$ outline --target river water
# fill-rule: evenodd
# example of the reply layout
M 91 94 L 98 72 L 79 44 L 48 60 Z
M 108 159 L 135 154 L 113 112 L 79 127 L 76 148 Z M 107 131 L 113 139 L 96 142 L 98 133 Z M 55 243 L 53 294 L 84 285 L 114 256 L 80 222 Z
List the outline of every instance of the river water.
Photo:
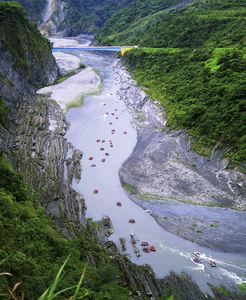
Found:
M 87 217 L 96 221 L 107 215 L 113 222 L 114 232 L 109 239 L 115 242 L 121 252 L 119 238 L 126 238 L 126 252 L 133 263 L 140 264 L 149 264 L 158 277 L 163 277 L 171 271 L 179 273 L 183 271 L 191 275 L 205 293 L 212 293 L 207 283 L 218 285 L 222 284 L 229 287 L 244 282 L 246 271 L 246 259 L 242 255 L 217 252 L 197 245 L 169 233 L 159 226 L 152 216 L 130 200 L 121 185 L 119 174 L 120 167 L 133 151 L 137 141 L 137 132 L 130 112 L 117 93 L 122 88 L 116 70 L 117 58 L 113 55 L 106 55 L 102 53 L 92 53 L 82 52 L 78 54 L 76 50 L 76 54 L 83 63 L 92 67 L 99 73 L 102 81 L 102 90 L 96 95 L 89 95 L 85 97 L 83 106 L 68 110 L 67 116 L 70 126 L 66 136 L 73 146 L 83 151 L 82 168 L 82 177 L 79 182 L 74 181 L 74 188 L 84 196 L 87 208 Z M 156 252 L 144 253 L 140 245 L 141 241 L 147 241 L 156 247 Z M 200 251 L 203 264 L 195 264 L 192 260 L 193 251 Z M 137 257 L 132 246 L 130 236 L 133 232 L 137 241 L 136 245 L 140 252 L 141 256 Z M 210 258 L 217 260 L 217 268 L 211 268 L 208 263 Z M 129 223 L 129 219 L 136 219 L 136 224 Z M 121 202 L 123 206 L 117 207 L 116 202 Z M 98 193 L 94 194 L 94 189 L 98 189 Z M 89 160 L 90 156 L 94 160 Z

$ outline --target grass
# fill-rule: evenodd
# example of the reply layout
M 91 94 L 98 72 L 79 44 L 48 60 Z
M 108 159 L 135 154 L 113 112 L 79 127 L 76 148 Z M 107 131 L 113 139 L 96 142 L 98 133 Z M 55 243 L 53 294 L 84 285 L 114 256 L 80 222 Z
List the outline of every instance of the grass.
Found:
M 197 202 L 194 200 L 185 199 L 181 199 L 177 197 L 173 196 L 164 196 L 156 194 L 146 193 L 138 193 L 135 187 L 132 186 L 128 184 L 124 183 L 123 186 L 123 187 L 128 193 L 136 196 L 139 200 L 152 201 L 173 201 L 181 203 L 195 205 L 199 206 L 212 207 L 228 208 L 228 206 L 222 205 L 224 204 L 209 202 Z M 231 209 L 240 211 L 241 210 L 233 207 Z M 216 227 L 215 223 L 212 227 Z
M 62 75 L 58 78 L 57 79 L 54 83 L 51 84 L 53 85 L 58 84 L 63 82 L 69 78 L 70 77 L 77 74 L 78 73 L 74 70 L 71 71 L 66 73 L 67 74 Z
M 69 299 L 74 300 L 79 299 L 83 299 L 90 294 L 89 293 L 88 291 L 83 292 L 82 296 L 80 290 L 80 289 L 85 276 L 86 268 L 85 266 L 83 270 L 79 282 L 78 280 L 78 284 L 74 286 L 68 287 L 57 292 L 56 291 L 61 280 L 61 277 L 65 267 L 69 259 L 70 255 L 69 255 L 59 270 L 53 282 L 50 286 L 38 299 L 39 300 L 52 300 L 63 294 L 68 292 L 69 291 L 74 290 L 74 291 L 73 295 L 69 296 Z M 79 295 L 80 292 L 80 297 Z
M 142 193 L 144 194 L 139 194 L 138 197 L 139 199 L 150 200 L 150 201 L 153 200 L 153 201 L 156 200 L 161 200 L 162 198 L 162 196 L 160 195 L 148 193 Z
M 230 294 L 228 290 L 222 286 L 217 286 L 213 288 L 215 289 L 215 290 L 221 294 L 225 296 L 230 296 Z
M 133 195 L 138 193 L 137 192 L 137 191 L 135 187 L 129 184 L 125 183 L 122 184 L 122 185 L 126 192 Z
M 58 84 L 63 82 L 68 79 L 68 78 L 77 74 L 82 70 L 86 68 L 86 66 L 82 63 L 80 63 L 78 69 L 74 70 L 72 70 L 62 75 L 58 78 L 57 79 L 54 83 L 51 84 L 53 85 Z
M 85 95 L 82 95 L 78 97 L 77 98 L 70 102 L 66 105 L 66 111 L 70 109 L 82 106 L 84 102 L 84 99 Z
M 86 270 L 86 266 L 84 267 L 79 280 L 77 284 L 57 291 L 62 279 L 62 275 L 70 257 L 69 255 L 59 270 L 54 280 L 46 290 L 42 294 L 37 300 L 51 300 L 56 299 L 59 295 L 59 299 L 61 299 L 61 294 L 64 299 L 64 294 L 67 294 L 66 298 L 68 298 L 71 300 L 82 299 L 86 298 L 89 294 L 88 290 L 82 288 L 82 284 L 85 276 Z M 24 290 L 22 286 L 22 282 L 16 282 L 13 287 L 9 289 L 5 292 L 1 292 L 0 297 L 9 298 L 15 300 L 21 299 L 25 299 L 25 294 Z M 7 278 L 12 276 L 12 274 L 8 272 L 0 272 L 0 278 L 3 277 Z
M 42 36 L 37 27 L 34 23 L 30 23 L 27 18 L 26 13 L 22 6 L 15 2 L 0 2 L 0 20 L 1 24 L 0 31 L 0 37 L 3 42 L 3 45 L 7 46 L 8 50 L 12 54 L 13 58 L 13 62 L 15 66 L 27 75 L 30 75 L 31 71 L 30 61 L 30 57 L 39 65 L 41 70 L 40 75 L 45 66 L 45 53 L 51 54 L 51 47 L 50 43 L 47 39 Z
M 78 107 L 82 106 L 84 103 L 84 98 L 87 96 L 91 96 L 98 95 L 101 91 L 102 85 L 100 81 L 99 87 L 98 85 L 97 91 L 85 94 L 78 97 L 74 100 L 70 102 L 66 105 L 66 110 L 67 110 Z
M 239 286 L 239 290 L 243 292 L 246 292 L 246 283 L 241 283 Z
M 90 224 L 94 230 L 96 230 L 100 228 L 100 224 L 99 226 L 98 222 L 93 221 L 93 219 L 91 218 L 89 218 L 87 219 Z

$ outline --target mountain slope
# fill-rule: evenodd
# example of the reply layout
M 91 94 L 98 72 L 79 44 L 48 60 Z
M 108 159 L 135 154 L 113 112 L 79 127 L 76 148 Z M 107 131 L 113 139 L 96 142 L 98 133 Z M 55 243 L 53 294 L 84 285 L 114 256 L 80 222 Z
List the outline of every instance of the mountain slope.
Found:
M 77 35 L 83 33 L 94 33 L 101 28 L 113 13 L 129 5 L 133 0 L 88 0 L 64 0 L 64 8 L 65 18 L 63 22 L 59 25 L 59 30 L 65 30 L 66 35 L 71 36 Z
M 6 0 L 0 0 L 0 2 L 18 2 L 26 9 L 31 20 L 32 20 L 38 23 L 41 21 L 43 12 L 45 8 L 47 1 L 48 0 Z
M 6 0 L 9 2 L 17 1 L 26 9 L 31 20 L 35 21 L 37 24 L 42 25 L 42 31 L 53 35 L 57 32 L 62 31 L 63 34 L 67 36 L 75 36 L 84 33 L 94 33 L 103 27 L 106 21 L 117 11 L 130 5 L 135 0 L 88 0 L 62 0 L 64 1 L 56 0 Z M 51 12 L 50 19 L 45 20 L 46 25 L 44 28 L 42 23 L 47 7 L 48 1 L 50 4 Z M 0 0 L 0 2 L 5 2 L 5 0 Z
M 218 149 L 222 149 L 231 162 L 242 163 L 246 162 L 246 127 L 245 102 L 246 54 L 245 50 L 246 42 L 246 3 L 242 0 L 208 0 L 196 0 L 182 9 L 174 10 L 160 10 L 156 12 L 144 5 L 141 9 L 132 5 L 116 14 L 108 21 L 105 27 L 97 37 L 97 42 L 107 44 L 138 45 L 143 48 L 126 53 L 125 60 L 138 83 L 145 88 L 152 98 L 159 100 L 167 112 L 169 126 L 173 128 L 182 128 L 187 130 L 195 139 L 193 146 L 199 153 L 209 155 L 214 145 Z M 126 14 L 131 8 L 131 21 Z M 142 10 L 146 11 L 144 15 L 138 12 Z M 159 2 L 153 0 L 152 5 Z
M 146 16 L 129 20 L 126 16 L 131 9 L 131 15 L 138 16 L 139 8 L 132 5 L 127 9 L 121 11 L 113 16 L 107 23 L 103 31 L 99 34 L 97 39 L 99 43 L 113 44 L 122 43 L 126 45 L 135 45 L 153 47 L 197 47 L 206 46 L 227 47 L 232 45 L 245 46 L 246 44 L 245 38 L 246 32 L 246 5 L 244 0 L 224 0 L 216 0 L 204 1 L 196 0 L 183 9 L 167 12 L 160 9 L 153 14 L 146 4 L 144 8 Z M 176 4 L 177 1 L 169 1 L 169 4 Z M 154 3 L 159 1 L 153 1 Z

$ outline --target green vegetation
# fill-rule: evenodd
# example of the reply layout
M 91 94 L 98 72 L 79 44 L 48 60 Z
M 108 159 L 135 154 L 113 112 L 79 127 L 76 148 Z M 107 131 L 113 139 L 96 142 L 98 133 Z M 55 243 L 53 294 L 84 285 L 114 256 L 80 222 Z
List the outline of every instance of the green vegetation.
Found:
M 244 0 L 212 0 L 208 1 L 202 0 L 195 0 L 184 9 L 171 12 L 162 11 L 160 1 L 158 0 L 144 0 L 136 1 L 136 5 L 133 4 L 127 8 L 115 14 L 107 23 L 104 29 L 97 38 L 99 43 L 114 44 L 135 45 L 153 47 L 194 47 L 228 47 L 235 46 L 246 47 L 246 9 Z M 162 8 L 175 4 L 181 1 L 163 1 Z M 138 5 L 138 1 L 142 3 L 142 5 Z
M 243 292 L 246 292 L 246 283 L 241 283 L 239 286 L 239 290 Z
M 85 275 L 86 267 L 84 269 L 82 273 L 79 281 L 77 285 L 69 287 L 59 291 L 60 292 L 56 292 L 57 287 L 61 279 L 62 273 L 68 261 L 69 257 L 68 255 L 68 257 L 58 272 L 55 278 L 55 279 L 48 289 L 37 299 L 40 300 L 51 300 L 56 298 L 56 297 L 61 295 L 68 291 L 74 290 L 74 293 L 72 297 L 69 298 L 72 298 L 74 300 L 79 299 L 83 299 L 90 294 L 89 293 L 86 289 L 83 294 L 84 295 L 80 295 L 78 299 L 78 295 L 80 291 L 83 280 Z
M 48 40 L 42 36 L 37 27 L 34 23 L 29 23 L 24 10 L 22 6 L 17 3 L 13 2 L 0 2 L 0 39 L 3 46 L 9 50 L 13 57 L 16 68 L 19 68 L 23 70 L 28 74 L 31 73 L 29 63 L 31 57 L 35 62 L 39 64 L 41 68 L 45 66 L 45 53 L 51 53 L 51 46 Z
M 170 11 L 164 9 L 181 1 L 144 0 L 135 2 L 127 8 L 120 11 L 110 18 L 102 32 L 97 35 L 97 43 L 112 44 L 137 45 L 144 47 L 126 53 L 124 57 L 134 77 L 153 99 L 158 100 L 163 106 L 167 112 L 168 126 L 175 129 L 186 128 L 189 134 L 194 137 L 193 148 L 201 154 L 208 156 L 214 146 L 223 150 L 232 163 L 244 163 L 246 159 L 246 119 L 245 112 L 246 100 L 245 96 L 246 70 L 246 11 L 245 0 L 220 0 L 200 1 L 196 0 L 182 9 Z
M 22 282 L 19 288 L 25 293 L 26 298 L 31 299 L 36 299 L 52 284 L 54 277 L 68 256 L 70 257 L 66 264 L 65 270 L 56 288 L 60 290 L 73 286 L 77 286 L 88 257 L 93 257 L 93 261 L 97 261 L 97 268 L 91 266 L 87 266 L 86 275 L 83 282 L 83 287 L 79 291 L 79 296 L 84 295 L 85 289 L 90 295 L 89 299 L 115 299 L 115 294 L 120 299 L 127 299 L 129 293 L 122 284 L 121 275 L 120 271 L 112 265 L 112 261 L 102 248 L 93 240 L 87 232 L 80 233 L 79 237 L 73 240 L 65 239 L 56 229 L 53 221 L 47 217 L 43 209 L 34 205 L 35 199 L 33 195 L 23 181 L 20 175 L 16 173 L 3 156 L 1 154 L 0 159 L 0 240 L 1 247 L 0 254 L 0 273 L 7 272 L 13 275 L 2 275 L 0 282 L 0 294 L 4 294 L 8 293 L 8 289 L 12 287 L 18 282 Z M 69 290 L 63 294 L 68 297 L 72 293 Z
M 57 78 L 57 80 L 51 85 L 58 84 L 64 81 L 70 77 L 77 74 L 79 72 L 85 68 L 87 67 L 84 64 L 80 63 L 79 66 L 79 68 L 75 70 L 72 70 L 64 74 Z
M 45 8 L 46 4 L 47 1 L 45 0 L 0 0 L 0 2 L 18 2 L 27 10 L 28 14 L 32 20 L 37 22 L 41 21 L 43 12 Z
M 65 17 L 64 21 L 60 24 L 59 28 L 60 30 L 64 29 L 72 36 L 77 34 L 86 33 L 95 33 L 98 29 L 102 28 L 105 23 L 113 13 L 129 5 L 133 0 L 72 0 L 64 0 L 65 5 L 64 7 L 65 13 Z
M 174 296 L 172 295 L 170 296 L 164 296 L 160 299 L 163 300 L 175 300 Z
M 230 296 L 230 293 L 225 287 L 221 286 L 218 286 L 214 287 L 214 290 L 217 290 L 215 291 L 222 295 L 226 296 Z
M 67 72 L 66 74 L 62 75 L 61 76 L 57 78 L 57 80 L 53 83 L 51 84 L 53 85 L 61 83 L 66 80 L 70 77 L 76 74 L 77 72 L 74 70 Z
M 209 225 L 211 226 L 210 227 L 214 228 L 218 228 L 219 227 L 219 223 L 213 223 Z
M 3 99 L 0 95 L 0 124 L 4 124 L 4 122 L 6 119 L 6 117 L 8 113 L 8 109 L 5 104 Z
M 245 96 L 246 61 L 243 57 L 245 52 L 239 49 L 182 49 L 179 51 L 156 49 L 151 50 L 143 48 L 125 53 L 125 58 L 135 78 L 153 99 L 157 99 L 166 109 L 168 116 L 168 126 L 175 128 L 187 128 L 189 133 L 196 138 L 195 146 L 201 144 L 210 147 L 218 144 L 218 147 L 228 147 L 229 150 L 227 156 L 235 163 L 246 161 L 246 143 L 245 131 L 246 117 L 244 111 L 246 103 Z
M 132 194 L 132 195 L 137 193 L 137 191 L 135 187 L 129 184 L 125 183 L 122 184 L 122 185 L 125 190 L 130 194 Z

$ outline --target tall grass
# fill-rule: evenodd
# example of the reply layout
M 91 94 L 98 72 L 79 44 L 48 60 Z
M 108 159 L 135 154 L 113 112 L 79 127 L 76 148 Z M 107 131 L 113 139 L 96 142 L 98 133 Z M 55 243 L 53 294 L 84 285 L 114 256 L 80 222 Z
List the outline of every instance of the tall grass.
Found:
M 55 299 L 62 294 L 71 291 L 75 290 L 74 291 L 73 295 L 68 297 L 69 300 L 73 300 L 84 299 L 87 295 L 88 297 L 89 293 L 87 290 L 83 291 L 83 295 L 79 295 L 80 290 L 82 285 L 86 270 L 86 265 L 83 270 L 79 281 L 78 284 L 70 287 L 68 287 L 57 292 L 56 291 L 61 279 L 63 271 L 69 259 L 70 255 L 69 255 L 59 270 L 54 280 L 50 286 L 38 299 L 39 300 L 51 300 Z
M 57 291 L 59 284 L 61 280 L 64 269 L 71 255 L 69 255 L 59 270 L 54 280 L 51 284 L 37 300 L 50 300 L 57 299 L 57 297 L 63 295 L 62 299 L 75 300 L 83 299 L 89 295 L 89 291 L 85 289 L 82 289 L 82 284 L 85 276 L 86 270 L 86 265 L 82 272 L 79 280 L 77 284 Z M 0 299 L 23 300 L 25 299 L 25 295 L 22 286 L 22 282 L 18 281 L 20 282 L 15 283 L 14 286 L 5 290 L 0 290 Z M 10 277 L 14 276 L 11 273 L 7 272 L 0 273 L 0 278 L 4 276 Z M 1 264 L 3 262 L 0 262 L 0 266 Z M 71 293 L 71 295 L 68 294 Z

